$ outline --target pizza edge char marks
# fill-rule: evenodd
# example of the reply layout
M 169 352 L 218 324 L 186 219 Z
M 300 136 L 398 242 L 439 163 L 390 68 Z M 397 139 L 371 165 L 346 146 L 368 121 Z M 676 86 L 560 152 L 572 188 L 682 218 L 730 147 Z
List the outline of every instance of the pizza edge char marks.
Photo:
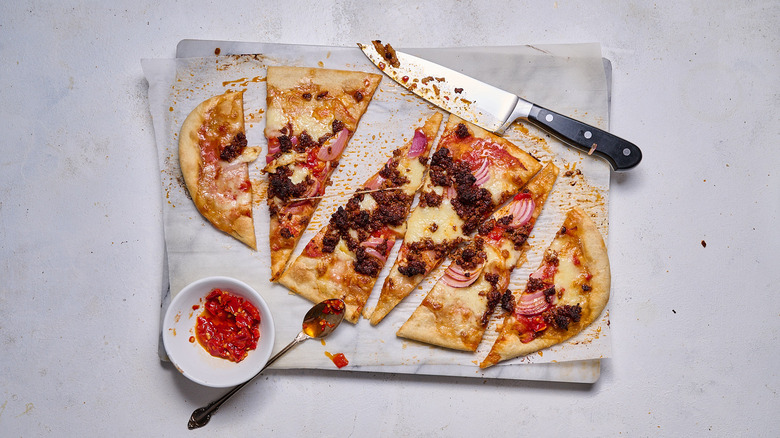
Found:
M 411 316 L 397 332 L 397 336 L 447 348 L 474 352 L 480 344 L 490 318 L 497 306 L 507 299 L 510 276 L 522 254 L 529 247 L 525 243 L 534 226 L 557 179 L 558 168 L 549 162 L 513 199 L 480 225 L 477 233 L 469 242 L 450 255 L 451 263 Z
M 428 160 L 428 156 L 442 120 L 442 114 L 437 112 L 427 119 L 423 127 L 415 129 L 413 136 L 404 146 L 393 151 L 392 155 L 379 171 L 367 180 L 348 201 L 345 206 L 340 206 L 331 216 L 330 220 L 307 244 L 300 255 L 278 280 L 280 284 L 314 302 L 330 298 L 341 298 L 347 305 L 346 321 L 356 323 L 396 240 L 404 235 L 407 216 L 415 195 L 422 183 Z
M 402 300 L 449 254 L 460 246 L 468 235 L 475 231 L 481 222 L 518 191 L 542 166 L 535 158 L 508 141 L 450 114 L 436 151 L 431 158 L 429 170 L 420 195 L 420 202 L 408 219 L 407 232 L 395 263 L 383 286 L 378 302 L 370 318 L 372 326 L 377 324 Z
M 243 92 L 229 92 L 202 101 L 187 117 L 182 125 L 179 140 L 179 163 L 188 193 L 199 212 L 216 228 L 230 235 L 256 251 L 256 241 L 252 211 L 252 193 L 247 164 L 257 158 L 261 150 L 259 146 L 248 147 L 245 132 L 243 105 Z
M 568 212 L 564 221 L 545 253 L 538 269 L 530 275 L 524 290 L 513 293 L 512 299 L 501 302 L 507 312 L 498 336 L 485 359 L 479 364 L 482 369 L 502 361 L 529 354 L 563 342 L 579 333 L 599 317 L 609 300 L 611 278 L 607 250 L 602 236 L 595 224 L 583 211 L 575 207 Z
M 310 220 L 347 144 L 354 133 L 378 86 L 381 76 L 374 73 L 301 67 L 267 67 L 267 102 L 265 135 L 268 141 L 265 172 L 269 179 L 267 200 L 270 216 L 270 242 L 272 265 L 272 282 L 283 272 L 293 251 Z

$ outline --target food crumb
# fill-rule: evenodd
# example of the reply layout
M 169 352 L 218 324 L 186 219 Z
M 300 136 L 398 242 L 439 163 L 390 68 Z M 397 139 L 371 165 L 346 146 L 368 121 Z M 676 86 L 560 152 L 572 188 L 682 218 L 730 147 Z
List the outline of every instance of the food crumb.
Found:
M 706 244 L 707 245 L 705 240 L 702 240 L 701 243 L 702 247 L 706 248 Z

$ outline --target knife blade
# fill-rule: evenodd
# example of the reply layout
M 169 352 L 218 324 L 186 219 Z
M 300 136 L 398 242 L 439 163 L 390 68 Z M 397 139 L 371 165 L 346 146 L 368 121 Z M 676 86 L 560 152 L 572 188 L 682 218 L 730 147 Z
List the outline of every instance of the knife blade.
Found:
M 641 162 L 642 152 L 636 145 L 606 131 L 542 107 L 501 89 L 435 63 L 393 49 L 388 45 L 384 46 L 378 42 L 369 44 L 358 43 L 359 47 L 375 65 L 393 80 L 416 95 L 441 108 L 491 132 L 501 135 L 516 119 L 525 119 L 539 126 L 562 140 L 568 145 L 605 159 L 613 170 L 620 171 L 631 169 Z

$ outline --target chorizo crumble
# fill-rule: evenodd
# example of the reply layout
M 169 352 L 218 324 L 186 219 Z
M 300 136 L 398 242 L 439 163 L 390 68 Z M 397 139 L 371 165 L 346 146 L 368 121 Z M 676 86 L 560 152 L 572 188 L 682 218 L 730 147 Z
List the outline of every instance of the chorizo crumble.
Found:
M 233 160 L 242 154 L 247 145 L 247 140 L 244 134 L 240 132 L 236 134 L 228 145 L 220 151 L 220 158 L 225 161 L 229 162 Z
M 366 194 L 364 193 L 353 195 L 344 207 L 340 207 L 332 214 L 325 233 L 322 239 L 322 251 L 331 254 L 342 239 L 350 251 L 356 253 L 356 260 L 353 265 L 356 272 L 373 277 L 377 277 L 383 265 L 377 258 L 370 255 L 360 244 L 368 239 L 373 235 L 381 234 L 386 228 L 400 226 L 405 219 L 413 198 L 400 190 L 384 190 Z M 399 186 L 409 181 L 397 171 L 398 161 L 393 160 L 384 166 L 382 171 L 394 186 Z M 371 196 L 377 205 L 369 211 L 361 209 L 360 205 L 366 196 Z M 374 248 L 385 257 L 392 248 L 387 239 Z

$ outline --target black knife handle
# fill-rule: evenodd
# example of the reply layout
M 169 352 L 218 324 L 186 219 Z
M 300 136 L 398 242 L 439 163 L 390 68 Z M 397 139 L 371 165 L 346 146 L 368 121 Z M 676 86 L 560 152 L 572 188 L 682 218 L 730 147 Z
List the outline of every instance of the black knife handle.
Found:
M 538 106 L 533 104 L 528 119 L 533 122 L 541 125 L 563 140 L 584 151 L 589 154 L 597 155 L 607 160 L 610 164 L 613 170 L 619 171 L 633 168 L 642 160 L 642 152 L 636 145 L 607 132 L 592 126 Z

